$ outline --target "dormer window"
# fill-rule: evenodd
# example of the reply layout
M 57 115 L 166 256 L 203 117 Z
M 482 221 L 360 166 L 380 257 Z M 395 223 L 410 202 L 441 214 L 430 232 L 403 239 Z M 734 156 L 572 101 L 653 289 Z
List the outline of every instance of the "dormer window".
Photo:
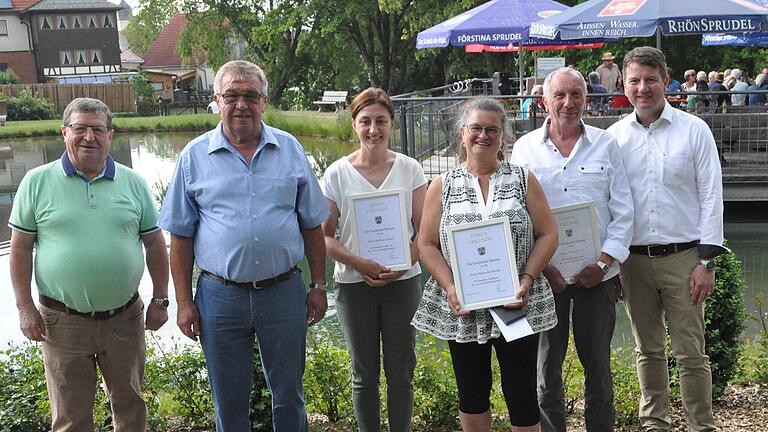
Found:
M 82 65 L 87 64 L 86 56 L 86 52 L 83 50 L 78 50 L 77 53 L 77 63 L 78 65 Z
M 72 28 L 75 29 L 82 29 L 82 26 L 80 16 L 74 16 L 72 20 Z
M 104 15 L 103 28 L 112 28 L 113 26 L 112 20 L 110 15 Z
M 87 26 L 89 29 L 93 29 L 97 28 L 97 21 L 95 16 L 88 16 L 87 18 L 88 22 Z
M 43 30 L 52 30 L 52 26 L 48 16 L 43 16 L 41 17 L 40 18 L 40 29 Z
M 65 17 L 61 16 L 57 18 L 58 23 L 57 25 L 57 29 L 61 30 L 65 30 L 68 28 L 67 23 Z
M 102 63 L 100 57 L 100 51 L 98 50 L 94 50 L 92 51 L 91 62 L 93 64 L 100 64 Z

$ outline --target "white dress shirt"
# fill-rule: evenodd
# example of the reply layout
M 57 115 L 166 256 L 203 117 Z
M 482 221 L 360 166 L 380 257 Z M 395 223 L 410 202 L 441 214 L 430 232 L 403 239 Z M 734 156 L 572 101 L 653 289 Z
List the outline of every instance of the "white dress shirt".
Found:
M 622 154 L 633 196 L 635 213 L 632 245 L 645 245 L 679 243 L 700 240 L 701 244 L 723 246 L 723 210 L 721 169 L 714 138 L 707 124 L 698 117 L 672 107 L 667 102 L 659 119 L 646 128 L 639 122 L 634 111 L 607 129 L 616 137 Z
M 619 270 L 619 263 L 625 261 L 629 254 L 629 247 L 632 231 L 634 210 L 628 182 L 619 148 L 614 137 L 603 130 L 582 123 L 583 133 L 567 158 L 560 153 L 548 136 L 548 126 L 551 119 L 547 119 L 542 127 L 523 136 L 514 144 L 511 154 L 511 162 L 529 169 L 539 179 L 551 208 L 591 201 L 595 202 L 600 230 L 601 251 L 614 258 L 614 262 L 604 278 L 606 280 L 616 275 Z

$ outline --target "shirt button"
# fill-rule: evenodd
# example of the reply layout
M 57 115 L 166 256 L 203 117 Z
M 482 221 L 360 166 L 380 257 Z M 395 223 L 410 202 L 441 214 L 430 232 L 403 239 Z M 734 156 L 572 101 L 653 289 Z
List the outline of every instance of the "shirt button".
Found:
M 254 241 L 259 241 L 259 238 L 258 237 L 254 237 Z
M 253 197 L 257 196 L 256 195 L 255 192 L 252 192 L 251 195 Z
M 261 264 L 260 263 L 257 259 L 254 263 L 257 265 Z

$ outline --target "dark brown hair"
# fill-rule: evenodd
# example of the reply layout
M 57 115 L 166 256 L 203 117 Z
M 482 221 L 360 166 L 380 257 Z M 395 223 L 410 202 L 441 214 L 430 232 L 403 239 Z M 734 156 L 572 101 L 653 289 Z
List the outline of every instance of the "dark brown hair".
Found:
M 394 106 L 391 100 L 385 91 L 379 88 L 371 87 L 358 94 L 353 100 L 350 106 L 351 116 L 353 120 L 355 119 L 361 110 L 368 106 L 375 104 L 381 104 L 388 110 L 391 119 L 394 120 L 395 116 Z

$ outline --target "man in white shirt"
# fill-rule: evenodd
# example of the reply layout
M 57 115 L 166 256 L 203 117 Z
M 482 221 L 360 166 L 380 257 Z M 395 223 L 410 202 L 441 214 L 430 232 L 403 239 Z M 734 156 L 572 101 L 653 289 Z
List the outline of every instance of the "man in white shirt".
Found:
M 680 369 L 680 385 L 689 431 L 716 431 L 712 410 L 711 371 L 705 349 L 704 303 L 715 287 L 714 257 L 726 251 L 723 247 L 723 211 L 721 169 L 713 135 L 703 120 L 671 107 L 664 98 L 666 61 L 662 52 L 652 47 L 637 47 L 625 55 L 623 64 L 625 93 L 634 107 L 634 112 L 607 129 L 618 139 L 634 200 L 635 222 L 629 257 L 622 266 L 621 275 L 625 303 L 637 344 L 637 366 L 642 395 L 640 403 L 640 420 L 645 430 L 666 431 L 670 429 L 669 406 L 669 381 L 665 348 L 665 315 L 669 324 L 673 352 Z
M 746 92 L 749 88 L 749 84 L 744 81 L 743 78 L 744 73 L 740 69 L 732 69 L 731 74 L 736 80 L 736 82 L 730 91 L 737 92 Z M 731 101 L 733 106 L 743 106 L 747 104 L 747 94 L 735 94 L 731 95 Z
M 600 234 L 600 255 L 571 273 L 550 264 L 544 271 L 554 293 L 559 324 L 540 336 L 538 379 L 542 431 L 562 432 L 566 431 L 562 368 L 569 339 L 569 323 L 573 323 L 575 345 L 585 371 L 585 418 L 588 431 L 613 431 L 615 416 L 610 364 L 610 344 L 615 324 L 616 278 L 619 272 L 619 263 L 628 258 L 634 212 L 623 161 L 615 138 L 603 130 L 583 124 L 582 117 L 586 104 L 586 84 L 582 75 L 572 68 L 562 68 L 551 73 L 544 81 L 544 100 L 549 116 L 542 127 L 524 136 L 514 144 L 510 162 L 530 169 L 540 182 L 551 208 L 586 202 L 594 202 Z M 561 245 L 568 243 L 568 230 L 561 226 Z

